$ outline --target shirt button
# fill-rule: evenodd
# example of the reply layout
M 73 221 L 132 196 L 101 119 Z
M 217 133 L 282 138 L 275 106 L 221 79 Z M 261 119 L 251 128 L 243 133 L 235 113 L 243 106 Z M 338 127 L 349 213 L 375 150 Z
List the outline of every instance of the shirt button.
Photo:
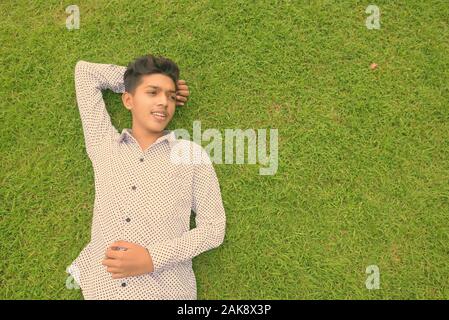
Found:
M 144 160 L 144 158 L 140 158 L 140 162 L 143 162 Z
M 126 285 L 126 283 L 124 281 L 121 285 L 123 286 L 121 287 L 125 287 Z
M 136 188 L 136 186 L 132 186 L 132 190 L 135 190 Z
M 126 218 L 126 222 L 130 222 L 132 220 L 130 218 Z

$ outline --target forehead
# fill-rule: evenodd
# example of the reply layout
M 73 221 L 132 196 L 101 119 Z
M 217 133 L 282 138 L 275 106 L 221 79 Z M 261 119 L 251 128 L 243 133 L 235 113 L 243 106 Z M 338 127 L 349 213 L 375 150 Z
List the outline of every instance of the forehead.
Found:
M 146 75 L 142 76 L 141 81 L 139 85 L 139 87 L 144 88 L 153 88 L 150 86 L 158 87 L 163 90 L 166 91 L 175 91 L 175 86 L 174 82 L 169 76 L 162 74 L 152 74 L 150 75 Z

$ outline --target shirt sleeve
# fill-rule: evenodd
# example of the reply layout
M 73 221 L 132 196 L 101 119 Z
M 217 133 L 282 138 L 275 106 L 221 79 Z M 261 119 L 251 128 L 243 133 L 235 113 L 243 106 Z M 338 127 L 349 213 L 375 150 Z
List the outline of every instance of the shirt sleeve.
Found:
M 80 60 L 76 63 L 75 70 L 75 80 L 76 98 L 80 114 L 85 139 L 86 151 L 91 161 L 95 155 L 96 147 L 110 135 L 118 132 L 112 124 L 103 99 L 102 90 L 109 89 L 116 93 L 120 93 L 124 92 L 124 75 L 126 67 L 117 65 L 93 63 Z
M 225 235 L 226 219 L 218 179 L 212 164 L 207 154 L 203 149 L 203 157 L 204 161 L 194 167 L 192 203 L 191 209 L 195 212 L 196 227 L 186 232 L 180 237 L 157 243 L 146 247 L 151 255 L 153 262 L 154 272 L 163 271 L 172 267 L 176 264 L 189 260 L 198 255 L 204 252 L 217 247 L 222 244 Z

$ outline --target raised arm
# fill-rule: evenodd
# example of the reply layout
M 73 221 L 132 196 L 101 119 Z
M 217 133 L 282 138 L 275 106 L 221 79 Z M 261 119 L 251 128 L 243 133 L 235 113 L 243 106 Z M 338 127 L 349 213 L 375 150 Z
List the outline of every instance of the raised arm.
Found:
M 127 67 L 110 64 L 93 63 L 80 60 L 76 63 L 75 70 L 75 80 L 76 98 L 82 123 L 86 147 L 86 151 L 90 159 L 93 160 L 95 156 L 97 148 L 104 140 L 118 132 L 112 124 L 103 99 L 102 90 L 109 89 L 116 93 L 120 93 L 124 92 L 124 86 L 123 77 Z

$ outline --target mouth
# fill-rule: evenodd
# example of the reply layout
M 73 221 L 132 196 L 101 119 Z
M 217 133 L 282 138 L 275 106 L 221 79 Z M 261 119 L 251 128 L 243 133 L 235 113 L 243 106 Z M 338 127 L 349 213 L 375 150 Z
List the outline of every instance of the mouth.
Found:
M 165 121 L 168 116 L 166 112 L 160 111 L 153 111 L 155 112 L 151 112 L 151 115 L 157 120 L 161 121 Z

